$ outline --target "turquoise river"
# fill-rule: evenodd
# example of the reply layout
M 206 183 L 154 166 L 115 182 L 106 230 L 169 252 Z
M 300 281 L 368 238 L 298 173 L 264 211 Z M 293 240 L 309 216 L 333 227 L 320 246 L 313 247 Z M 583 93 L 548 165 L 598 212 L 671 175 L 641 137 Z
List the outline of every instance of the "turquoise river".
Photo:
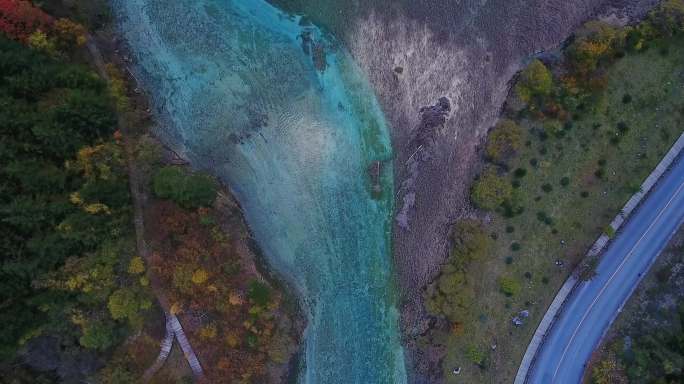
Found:
M 369 83 L 342 46 L 333 38 L 296 16 L 287 15 L 262 0 L 115 0 L 119 26 L 135 62 L 134 71 L 151 96 L 159 123 L 157 134 L 196 167 L 213 173 L 230 187 L 242 205 L 247 220 L 271 268 L 296 290 L 308 319 L 304 337 L 303 366 L 297 380 L 302 383 L 406 383 L 406 375 L 400 333 L 391 252 L 391 221 L 393 206 L 392 152 L 387 124 Z

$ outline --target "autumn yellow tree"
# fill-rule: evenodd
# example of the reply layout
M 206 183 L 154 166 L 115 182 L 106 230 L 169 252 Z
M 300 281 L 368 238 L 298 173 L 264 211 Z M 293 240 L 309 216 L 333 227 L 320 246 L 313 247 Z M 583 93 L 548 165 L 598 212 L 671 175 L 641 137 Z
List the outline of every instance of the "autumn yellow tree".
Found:
M 53 26 L 53 33 L 56 35 L 58 43 L 62 49 L 67 49 L 82 46 L 86 43 L 87 37 L 87 30 L 80 24 L 65 18 L 56 20 Z
M 625 39 L 626 33 L 624 29 L 617 28 L 607 23 L 599 21 L 589 21 L 575 34 L 575 39 L 567 51 L 571 66 L 581 77 L 585 78 L 594 72 L 598 68 L 600 61 L 612 58 L 616 51 L 623 47 Z

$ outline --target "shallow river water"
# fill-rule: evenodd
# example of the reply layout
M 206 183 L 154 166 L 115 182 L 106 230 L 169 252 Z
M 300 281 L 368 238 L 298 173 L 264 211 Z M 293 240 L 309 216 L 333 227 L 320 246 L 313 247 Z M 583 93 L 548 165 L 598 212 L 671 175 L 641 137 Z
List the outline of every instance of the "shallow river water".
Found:
M 150 94 L 160 123 L 157 134 L 198 168 L 207 169 L 231 187 L 243 207 L 248 222 L 271 268 L 290 283 L 300 296 L 309 321 L 305 333 L 304 366 L 298 380 L 304 383 L 401 383 L 406 381 L 403 352 L 400 342 L 391 257 L 391 219 L 394 189 L 389 130 L 377 101 L 364 76 L 345 51 L 333 39 L 297 17 L 286 15 L 262 0 L 117 0 L 115 6 L 121 30 L 136 63 L 135 72 Z

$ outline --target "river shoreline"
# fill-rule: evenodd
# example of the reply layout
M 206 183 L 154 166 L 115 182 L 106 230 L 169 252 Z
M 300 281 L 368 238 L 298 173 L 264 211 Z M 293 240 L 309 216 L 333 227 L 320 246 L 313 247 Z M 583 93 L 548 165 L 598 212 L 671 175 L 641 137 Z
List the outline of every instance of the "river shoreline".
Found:
M 353 55 L 371 79 L 390 124 L 395 158 L 395 182 L 398 188 L 393 236 L 394 256 L 402 294 L 402 328 L 410 381 L 417 383 L 442 382 L 441 357 L 447 352 L 437 343 L 426 348 L 418 347 L 418 340 L 431 328 L 441 324 L 425 313 L 422 294 L 424 287 L 437 276 L 448 251 L 447 235 L 451 224 L 459 218 L 477 214 L 469 204 L 469 182 L 482 166 L 480 147 L 486 133 L 500 115 L 515 75 L 531 57 L 556 49 L 585 21 L 597 18 L 610 18 L 624 22 L 638 20 L 652 6 L 653 1 L 610 0 L 601 2 L 547 3 L 492 5 L 491 9 L 468 9 L 459 15 L 453 15 L 460 11 L 433 13 L 437 10 L 427 5 L 417 15 L 395 9 L 363 16 L 350 28 L 352 32 L 345 38 Z M 444 122 L 435 127 L 426 124 L 424 108 L 435 105 L 442 96 L 451 102 L 451 110 Z M 434 131 L 430 145 L 417 151 L 415 135 L 426 128 Z M 385 51 L 386 55 L 378 56 L 377 51 Z
M 173 25 L 174 13 L 184 11 L 176 6 L 171 10 L 155 7 L 139 17 L 134 15 L 141 3 L 131 2 L 121 12 L 125 15 L 126 35 L 141 61 L 134 74 L 152 87 L 158 115 L 169 125 L 162 135 L 184 157 L 188 157 L 198 169 L 209 170 L 237 189 L 234 195 L 241 199 L 252 231 L 263 245 L 262 250 L 279 274 L 292 278 L 295 285 L 311 290 L 304 299 L 312 310 L 307 335 L 307 371 L 305 380 L 350 377 L 365 381 L 380 377 L 402 382 L 404 361 L 399 344 L 398 313 L 392 306 L 395 296 L 388 281 L 391 258 L 385 250 L 389 245 L 390 199 L 371 199 L 364 181 L 368 159 L 376 161 L 390 154 L 384 122 L 376 113 L 372 98 L 366 95 L 363 81 L 341 52 L 333 52 L 329 70 L 315 74 L 326 92 L 317 86 L 309 93 L 306 84 L 292 85 L 321 100 L 299 106 L 300 101 L 269 104 L 285 109 L 247 122 L 258 126 L 245 126 L 239 116 L 222 116 L 227 111 L 211 111 L 219 104 L 238 107 L 236 114 L 256 112 L 239 107 L 245 101 L 259 108 L 252 95 L 283 100 L 280 95 L 265 93 L 255 76 L 274 76 L 263 69 L 244 74 L 230 65 L 248 46 L 236 45 L 218 52 L 203 51 L 201 44 L 192 48 L 192 55 L 184 51 L 188 46 L 176 45 L 177 28 L 163 32 L 148 29 L 152 19 L 163 29 Z M 250 10 L 264 16 L 257 24 L 266 23 L 276 31 L 282 26 L 286 33 L 272 42 L 287 50 L 303 28 L 295 20 L 274 16 L 264 5 L 235 2 L 238 13 Z M 193 24 L 186 32 L 213 36 L 213 30 L 240 30 L 246 19 L 228 19 L 219 27 L 210 22 Z M 291 142 L 278 142 L 302 136 L 318 139 L 329 148 L 321 159 L 319 150 L 302 149 L 293 151 Z M 216 82 L 246 76 L 250 98 L 236 99 L 224 94 L 233 84 Z M 289 76 L 303 70 L 309 80 L 308 65 L 292 53 L 283 62 L 296 66 L 272 73 Z M 273 133 L 266 121 L 281 121 L 278 113 L 287 112 L 284 129 Z M 199 62 L 211 69 L 191 77 L 184 76 Z M 310 112 L 304 116 L 316 124 L 297 123 L 302 112 L 290 113 L 289 109 Z M 292 82 L 284 81 L 281 89 L 270 86 L 264 89 L 285 92 Z M 190 18 L 207 16 L 201 7 Z M 226 119 L 233 122 L 226 127 L 213 124 Z M 345 129 L 348 134 L 338 141 L 338 129 Z M 338 163 L 347 167 L 330 169 L 329 165 Z M 286 220 L 298 216 L 297 225 Z M 210 39 L 203 42 L 212 46 L 217 42 Z M 276 184 L 276 191 L 262 183 Z M 311 225 L 320 229 L 302 231 Z M 230 140 L 236 132 L 241 140 Z M 134 40 L 144 34 L 148 40 Z M 326 334 L 318 338 L 317 328 Z M 224 11 L 215 9 L 222 19 Z M 270 34 L 255 38 L 262 41 Z M 341 328 L 341 322 L 352 328 Z M 247 58 L 254 53 L 244 52 Z M 298 206 L 309 208 L 292 210 Z
M 242 253 L 248 263 L 252 262 L 259 276 L 265 279 L 269 285 L 279 292 L 283 298 L 283 310 L 292 318 L 297 339 L 297 345 L 293 348 L 295 352 L 289 356 L 285 365 L 286 369 L 270 372 L 271 379 L 275 382 L 295 383 L 302 364 L 303 333 L 307 322 L 301 303 L 295 289 L 270 268 L 255 239 L 253 233 L 244 216 L 243 209 L 233 194 L 231 187 L 219 181 L 223 204 L 217 204 L 215 208 L 221 216 L 228 217 L 235 214 L 234 210 L 239 212 L 239 221 L 246 230 L 246 236 L 245 240 L 248 251 Z M 124 73 L 129 89 L 134 92 L 130 96 L 131 104 L 138 110 L 149 111 L 150 102 L 147 93 L 133 73 L 132 69 L 135 64 L 126 44 L 115 25 L 107 25 L 104 29 L 95 34 L 93 40 L 107 62 L 111 62 Z M 165 163 L 192 167 L 188 159 L 183 158 L 166 144 L 163 139 L 153 132 L 152 128 L 159 123 L 155 117 L 148 113 L 146 117 L 149 128 L 143 128 L 143 132 L 135 132 L 139 134 L 147 133 L 160 144 L 165 153 Z M 224 230 L 233 235 L 240 231 L 224 223 Z

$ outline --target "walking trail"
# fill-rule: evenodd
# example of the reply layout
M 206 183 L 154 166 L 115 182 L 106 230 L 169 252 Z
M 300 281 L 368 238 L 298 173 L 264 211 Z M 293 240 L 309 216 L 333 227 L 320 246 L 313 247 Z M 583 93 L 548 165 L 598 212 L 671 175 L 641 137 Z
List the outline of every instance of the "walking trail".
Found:
M 166 320 L 166 335 L 161 344 L 160 352 L 157 359 L 146 371 L 143 376 L 143 380 L 147 381 L 162 367 L 170 352 L 174 339 L 178 340 L 180 346 L 187 361 L 190 366 L 195 377 L 199 378 L 203 377 L 203 369 L 177 317 L 170 310 L 169 301 L 163 291 L 159 279 L 152 273 L 147 273 L 150 281 L 150 286 L 165 314 Z M 142 176 L 134 161 L 134 147 L 129 130 L 124 118 L 118 113 L 118 128 L 123 135 L 123 139 L 126 158 L 128 164 L 129 180 L 134 212 L 134 220 L 136 236 L 136 244 L 139 255 L 150 265 L 150 252 L 144 237 L 144 226 L 143 211 L 147 198 Z M 103 58 L 92 36 L 88 36 L 86 45 L 100 76 L 109 81 Z

